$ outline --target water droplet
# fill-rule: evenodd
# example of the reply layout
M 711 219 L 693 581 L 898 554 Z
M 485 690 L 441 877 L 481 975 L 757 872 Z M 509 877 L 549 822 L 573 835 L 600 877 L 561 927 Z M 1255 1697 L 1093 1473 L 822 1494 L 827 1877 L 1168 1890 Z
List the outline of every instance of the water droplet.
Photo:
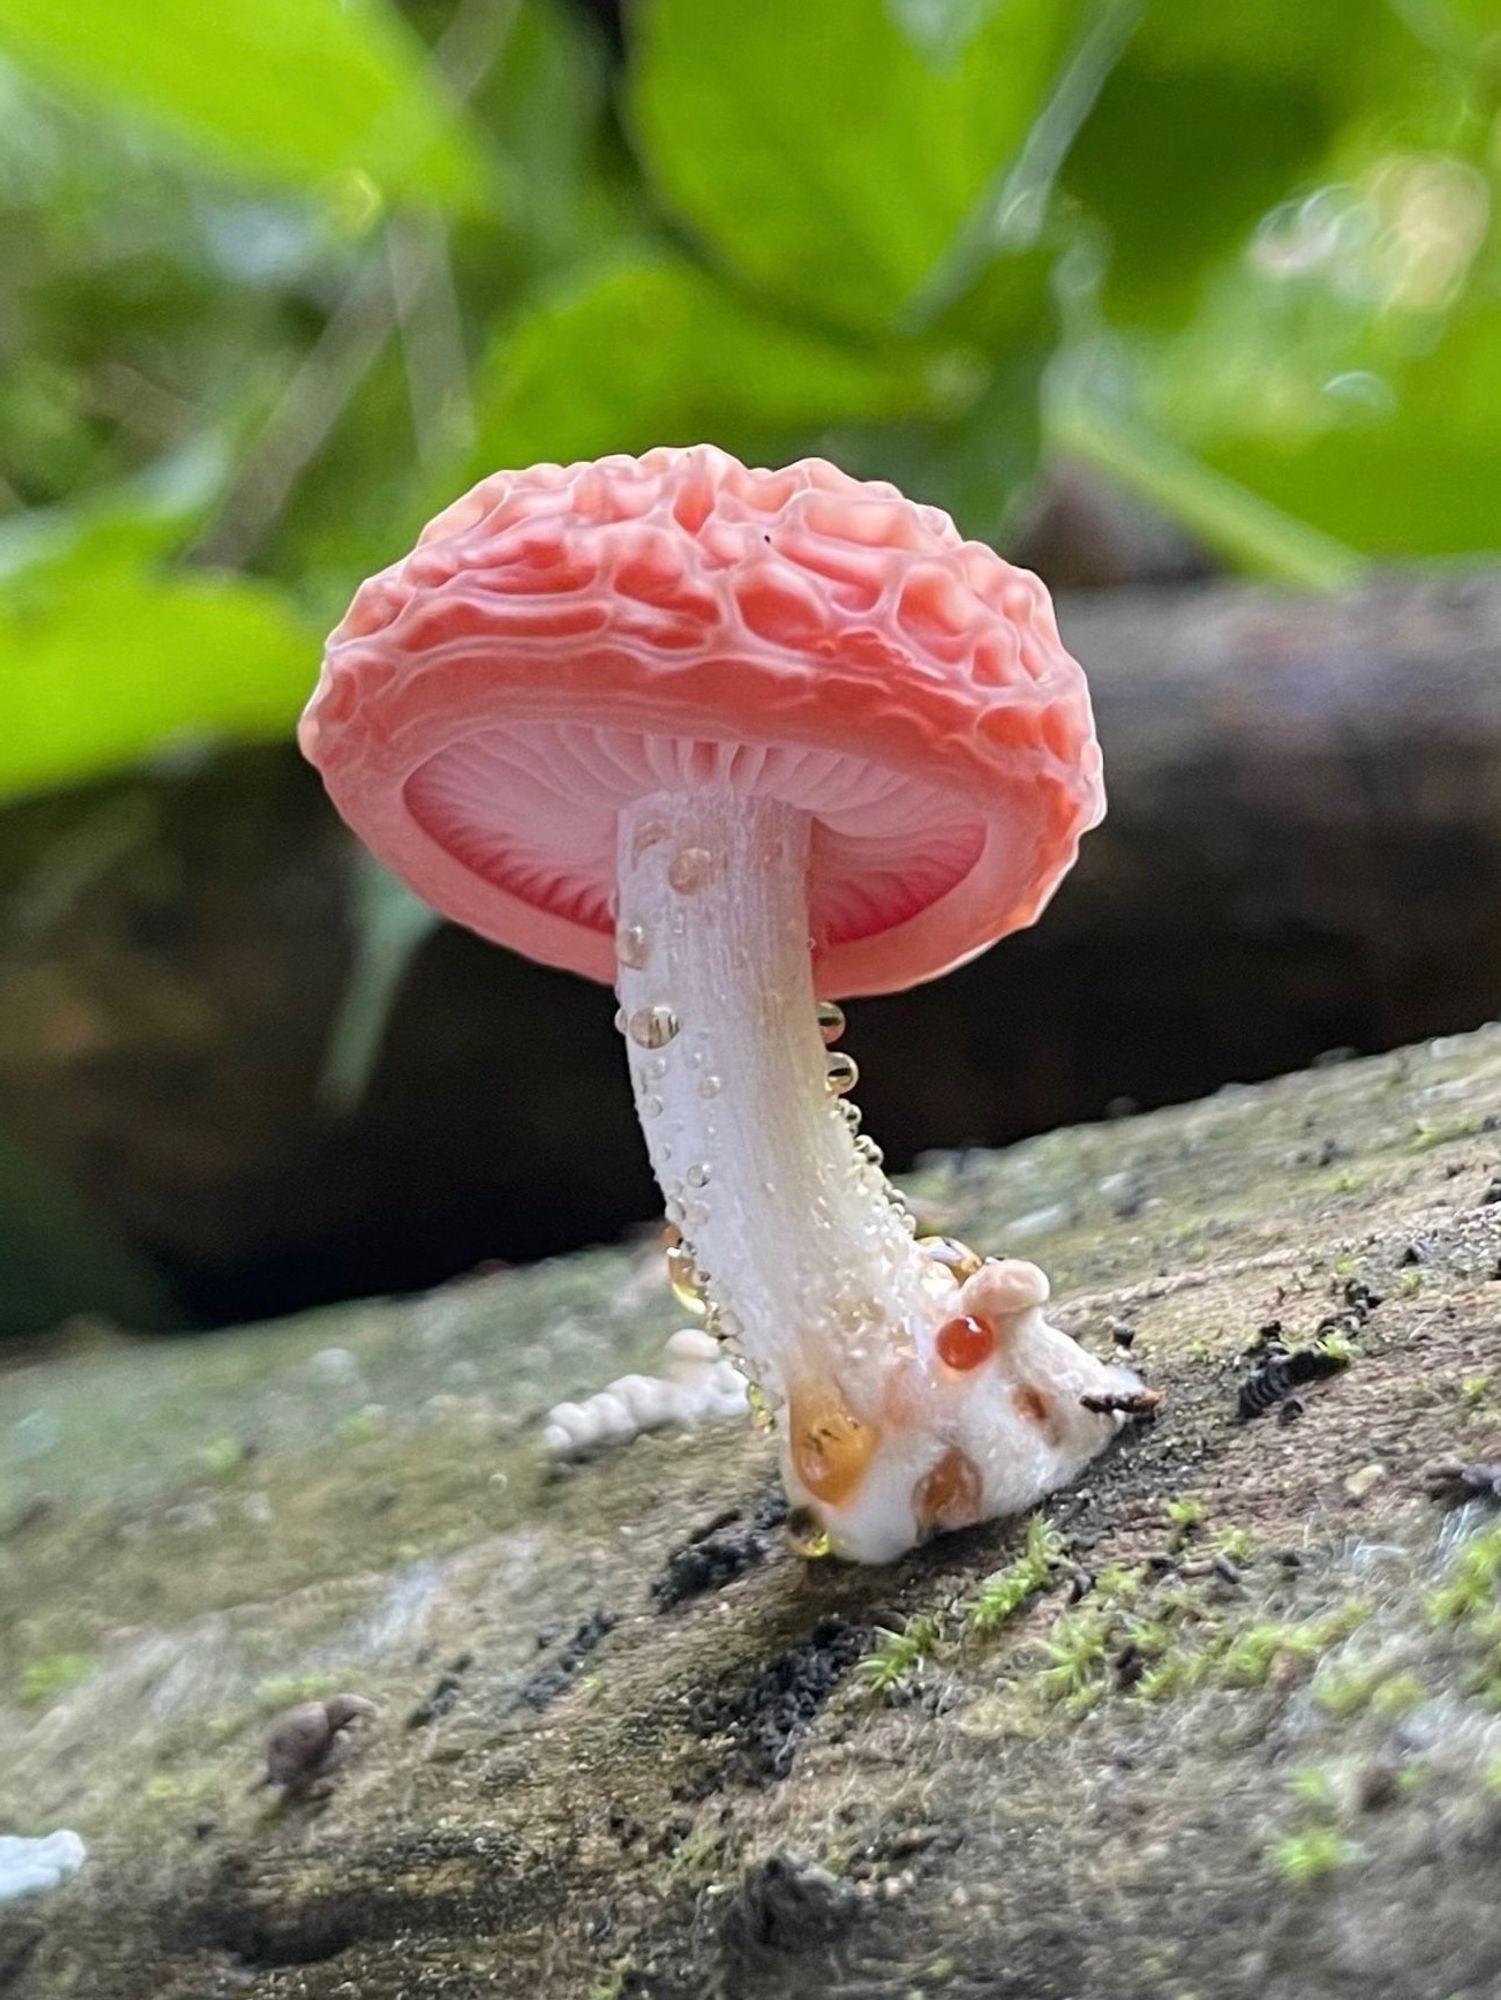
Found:
M 646 1078 L 652 1081 L 660 1081 L 667 1075 L 669 1066 L 667 1059 L 662 1056 L 656 1056 L 647 1061 L 643 1066 L 643 1072 Z
M 638 924 L 622 927 L 616 934 L 615 949 L 617 960 L 623 965 L 632 969 L 640 969 L 646 964 L 648 955 L 648 940 L 645 928 Z
M 664 1206 L 664 1214 L 669 1225 L 675 1230 L 680 1229 L 684 1219 L 684 1213 L 681 1201 L 675 1198 L 668 1198 Z
M 709 1162 L 698 1161 L 689 1164 L 685 1171 L 685 1180 L 690 1187 L 703 1188 L 709 1183 L 712 1170 Z
M 858 1066 L 853 1058 L 842 1052 L 835 1052 L 828 1057 L 826 1065 L 826 1087 L 831 1094 L 843 1096 L 854 1088 L 859 1078 Z
M 648 1094 L 640 1099 L 638 1105 L 638 1115 L 642 1121 L 649 1121 L 661 1116 L 663 1109 L 662 1099 L 654 1095 Z
M 709 1099 L 718 1095 L 722 1089 L 722 1079 L 716 1074 L 711 1072 L 701 1078 L 698 1085 L 698 1093 L 702 1098 Z
M 638 1009 L 629 1017 L 628 1028 L 629 1036 L 638 1046 L 649 1049 L 661 1048 L 677 1036 L 681 1024 L 673 1009 L 665 1005 L 655 1005 Z
M 670 886 L 679 894 L 692 894 L 704 886 L 713 872 L 714 858 L 710 850 L 697 846 L 686 846 L 674 855 L 668 866 L 667 875 Z
M 700 1231 L 709 1220 L 709 1211 L 707 1205 L 700 1201 L 689 1201 L 685 1206 L 685 1228 Z
M 838 1041 L 845 1031 L 846 1019 L 843 1009 L 835 1001 L 818 1001 L 816 1009 L 817 1022 L 825 1046 Z
M 837 1108 L 839 1112 L 852 1131 L 857 1132 L 862 1121 L 863 1113 L 857 1105 L 847 1099 L 840 1102 Z
M 855 1141 L 855 1150 L 859 1157 L 871 1166 L 878 1167 L 883 1163 L 884 1157 L 883 1149 L 868 1135 L 860 1134 Z
M 649 849 L 667 839 L 671 830 L 667 822 L 660 819 L 652 819 L 644 822 L 636 828 L 632 840 L 632 860 L 637 863 Z
M 617 1008 L 613 1018 L 613 1024 L 617 1032 L 626 1034 L 628 1024 L 626 1012 L 623 1008 Z

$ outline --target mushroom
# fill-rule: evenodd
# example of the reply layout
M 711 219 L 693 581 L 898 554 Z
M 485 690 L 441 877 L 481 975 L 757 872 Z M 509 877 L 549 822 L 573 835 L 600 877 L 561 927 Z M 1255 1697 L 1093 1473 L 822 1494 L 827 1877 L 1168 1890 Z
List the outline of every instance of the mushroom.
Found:
M 332 638 L 300 738 L 343 816 L 381 860 L 447 916 L 537 959 L 616 985 L 637 1110 L 666 1207 L 679 1297 L 696 1298 L 775 1416 L 788 1495 L 823 1524 L 827 1546 L 853 1560 L 888 1561 L 933 1530 L 1020 1509 L 1071 1478 L 1119 1428 L 1119 1414 L 1084 1410 L 1080 1396 L 1129 1392 L 1137 1378 L 1090 1356 L 1041 1318 L 1047 1283 L 1032 1265 L 989 1265 L 943 1238 L 930 1256 L 847 1097 L 857 1069 L 833 1044 L 844 1027 L 837 996 L 891 992 L 939 975 L 1038 917 L 1103 809 L 1101 766 L 1083 674 L 1061 645 L 1044 585 L 958 533 L 946 514 L 816 459 L 755 471 L 710 446 L 493 474 L 433 520 L 413 553 L 364 584 Z

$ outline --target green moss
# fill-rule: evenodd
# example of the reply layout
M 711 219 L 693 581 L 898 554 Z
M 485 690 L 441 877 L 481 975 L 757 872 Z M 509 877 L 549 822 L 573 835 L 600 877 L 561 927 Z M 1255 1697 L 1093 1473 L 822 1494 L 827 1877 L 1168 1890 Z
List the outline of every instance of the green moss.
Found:
M 1268 1621 L 1252 1624 L 1233 1637 L 1226 1651 L 1219 1679 L 1229 1687 L 1254 1687 L 1264 1685 L 1278 1662 L 1313 1663 L 1332 1645 L 1349 1636 L 1369 1615 L 1369 1606 L 1354 1600 L 1327 1616 L 1299 1624 Z
M 1238 1564 L 1248 1563 L 1255 1554 L 1255 1540 L 1247 1530 L 1232 1526 L 1217 1530 L 1210 1543 L 1214 1553 L 1221 1555 Z
M 706 1825 L 694 1828 L 672 1851 L 669 1861 L 669 1875 L 682 1880 L 705 1880 L 716 1873 L 725 1848 L 725 1835 L 721 1829 Z
M 613 1962 L 589 1990 L 588 2000 L 620 2000 L 626 1989 L 626 1983 L 636 1968 L 634 1954 L 626 1954 Z
M 188 1774 L 161 1772 L 153 1774 L 143 1788 L 143 1796 L 148 1804 L 178 1804 L 203 1801 L 216 1791 L 216 1782 L 211 1772 L 200 1771 Z
M 873 1652 L 857 1663 L 854 1671 L 855 1683 L 869 1694 L 888 1697 L 895 1693 L 934 1650 L 941 1636 L 941 1623 L 934 1614 L 922 1614 L 908 1621 L 901 1631 L 885 1630 Z
M 1086 1604 L 1078 1609 L 1061 1613 L 1054 1621 L 1041 1650 L 1047 1663 L 1040 1677 L 1041 1690 L 1048 1701 L 1069 1703 L 1080 1713 L 1082 1696 L 1097 1690 L 1102 1694 L 1107 1662 L 1107 1648 L 1115 1629 L 1110 1608 Z
M 95 1665 L 92 1656 L 75 1652 L 63 1652 L 39 1658 L 23 1666 L 17 1688 L 18 1699 L 23 1706 L 37 1708 L 48 1706 L 85 1680 Z
M 1299 1804 L 1321 1812 L 1333 1813 L 1338 1807 L 1338 1788 L 1331 1772 L 1321 1767 L 1305 1766 L 1293 1774 L 1289 1784 L 1289 1793 Z
M 219 1482 L 227 1481 L 244 1465 L 247 1454 L 243 1443 L 232 1435 L 214 1439 L 197 1453 L 198 1464 L 207 1477 Z
M 1466 1408 L 1475 1409 L 1486 1403 L 1490 1395 L 1492 1386 L 1492 1377 L 1487 1374 L 1476 1374 L 1464 1378 L 1461 1384 L 1461 1399 Z
M 264 1712 L 276 1712 L 306 1701 L 323 1699 L 332 1694 L 342 1685 L 339 1677 L 327 1672 L 314 1672 L 299 1676 L 281 1676 L 269 1678 L 261 1682 L 256 1691 L 256 1700 Z
M 386 1412 L 381 1406 L 372 1405 L 344 1417 L 337 1427 L 336 1434 L 341 1441 L 355 1444 L 376 1442 L 386 1434 L 388 1423 Z
M 1415 1132 L 1411 1141 L 1411 1151 L 1421 1153 L 1443 1144 L 1474 1137 L 1480 1129 L 1479 1118 L 1471 1117 L 1445 1126 L 1431 1127 L 1419 1127 Z
M 1275 1871 L 1290 1883 L 1304 1884 L 1323 1878 L 1345 1866 L 1358 1857 L 1360 1850 L 1333 1827 L 1319 1826 L 1282 1838 L 1271 1848 L 1270 1859 Z
M 1325 1667 L 1319 1674 L 1312 1689 L 1314 1702 L 1325 1712 L 1336 1717 L 1350 1716 L 1369 1707 L 1375 1713 L 1393 1720 L 1409 1712 L 1428 1696 L 1423 1682 L 1410 1672 L 1394 1672 L 1382 1664 Z
M 1039 1515 L 1030 1521 L 1023 1555 L 1014 1563 L 984 1579 L 963 1613 L 965 1629 L 976 1637 L 986 1636 L 1000 1628 L 1053 1581 L 1055 1574 L 1066 1562 L 1066 1545 Z
M 1497 1587 L 1501 1574 L 1501 1523 L 1470 1538 L 1453 1556 L 1443 1584 L 1425 1599 L 1425 1611 L 1430 1622 L 1436 1625 L 1473 1623 L 1497 1608 Z
M 1410 1298 L 1416 1296 L 1422 1288 L 1422 1274 L 1416 1267 L 1403 1270 L 1397 1277 L 1396 1293 L 1399 1298 Z

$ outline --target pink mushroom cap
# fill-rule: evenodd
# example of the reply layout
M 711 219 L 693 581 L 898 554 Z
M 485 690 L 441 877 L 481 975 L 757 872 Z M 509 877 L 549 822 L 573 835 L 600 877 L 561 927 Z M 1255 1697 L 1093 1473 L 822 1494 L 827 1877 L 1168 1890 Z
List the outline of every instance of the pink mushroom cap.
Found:
M 777 796 L 814 817 L 810 897 L 817 990 L 828 996 L 898 990 L 939 974 L 1037 918 L 1104 809 L 1100 759 L 1083 672 L 1063 648 L 1043 583 L 960 533 L 946 514 L 816 459 L 755 471 L 708 445 L 493 474 L 434 519 L 411 554 L 363 584 L 332 638 L 299 737 L 341 814 L 375 854 L 444 914 L 529 956 L 609 983 L 618 972 L 613 946 L 617 814 L 646 793 L 713 785 Z

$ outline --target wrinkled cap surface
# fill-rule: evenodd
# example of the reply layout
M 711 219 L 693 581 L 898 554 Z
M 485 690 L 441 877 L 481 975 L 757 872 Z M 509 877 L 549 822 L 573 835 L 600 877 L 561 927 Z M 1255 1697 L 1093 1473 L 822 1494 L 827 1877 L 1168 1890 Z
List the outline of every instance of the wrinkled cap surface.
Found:
M 721 450 L 701 445 L 493 475 L 435 518 L 411 555 L 364 583 L 331 640 L 300 737 L 342 815 L 378 857 L 447 916 L 539 960 L 612 981 L 617 817 L 646 793 L 712 786 L 775 796 L 813 815 L 811 908 L 817 988 L 826 995 L 896 990 L 940 973 L 1037 917 L 1103 809 L 1100 761 L 1083 674 L 1061 645 L 1044 585 L 959 533 L 946 514 L 812 458 L 778 470 L 749 470 Z

